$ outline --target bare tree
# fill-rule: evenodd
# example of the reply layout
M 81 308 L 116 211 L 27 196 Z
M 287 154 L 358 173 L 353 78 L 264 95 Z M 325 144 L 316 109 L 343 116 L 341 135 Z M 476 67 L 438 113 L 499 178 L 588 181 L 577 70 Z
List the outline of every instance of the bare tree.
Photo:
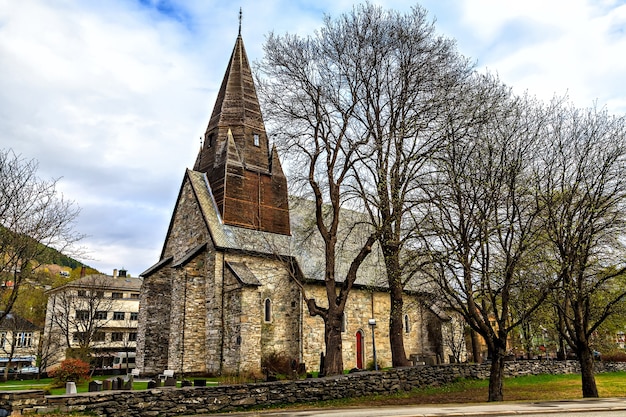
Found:
M 379 232 L 371 229 L 359 244 L 351 259 L 347 260 L 349 266 L 346 273 L 338 277 L 338 234 L 342 209 L 346 203 L 343 191 L 350 177 L 357 156 L 357 150 L 368 141 L 365 133 L 354 129 L 352 122 L 358 101 L 357 88 L 346 75 L 355 71 L 354 63 L 345 56 L 345 38 L 341 36 L 342 24 L 327 18 L 323 29 L 314 36 L 305 38 L 291 35 L 279 36 L 271 33 L 264 47 L 265 56 L 258 69 L 262 78 L 258 83 L 265 106 L 265 113 L 274 129 L 277 139 L 288 152 L 293 172 L 303 174 L 300 178 L 310 187 L 315 203 L 315 225 L 324 243 L 325 264 L 324 273 L 326 300 L 322 304 L 311 298 L 306 299 L 310 314 L 324 319 L 326 354 L 324 372 L 328 375 L 343 373 L 341 326 L 344 309 L 361 265 L 371 251 Z
M 542 122 L 540 107 L 527 98 L 515 97 L 496 77 L 478 75 L 462 91 L 457 100 L 451 103 L 447 121 L 442 127 L 448 143 L 438 151 L 434 161 L 436 168 L 430 184 L 425 187 L 430 203 L 429 213 L 430 235 L 425 236 L 424 242 L 430 249 L 436 272 L 434 282 L 449 306 L 461 314 L 470 327 L 485 339 L 491 360 L 489 391 L 489 401 L 501 401 L 503 397 L 503 374 L 508 335 L 522 320 L 539 306 L 547 293 L 542 277 L 532 275 L 532 270 L 524 268 L 528 263 L 536 261 L 541 208 L 529 183 L 532 179 L 532 169 Z M 511 315 L 512 299 L 530 290 L 537 294 L 535 302 L 513 320 Z
M 81 359 L 88 361 L 92 346 L 104 335 L 102 330 L 111 319 L 111 312 L 113 304 L 113 299 L 105 294 L 106 290 L 111 291 L 107 281 L 107 275 L 89 275 L 79 280 L 80 285 L 76 287 L 76 283 L 70 283 L 60 288 L 51 290 L 48 306 L 48 313 L 52 322 L 50 329 L 54 331 L 58 330 L 62 336 L 65 346 Z
M 466 335 L 465 330 L 465 324 L 462 318 L 458 315 L 452 315 L 449 320 L 442 325 L 442 342 L 445 347 L 448 348 L 456 363 L 461 363 L 467 355 Z
M 344 15 L 333 28 L 346 46 L 342 58 L 350 61 L 355 70 L 344 75 L 355 88 L 358 100 L 353 122 L 357 130 L 366 132 L 368 144 L 357 149 L 359 157 L 352 172 L 351 191 L 356 198 L 354 203 L 363 208 L 374 228 L 381 230 L 379 241 L 385 265 L 391 305 L 389 331 L 393 366 L 408 366 L 403 337 L 404 291 L 415 270 L 412 256 L 403 256 L 409 242 L 415 244 L 415 230 L 418 226 L 410 216 L 423 201 L 419 192 L 419 179 L 429 171 L 428 162 L 434 149 L 442 142 L 436 133 L 442 107 L 450 99 L 453 88 L 461 80 L 469 76 L 471 67 L 465 59 L 457 55 L 453 41 L 437 36 L 433 23 L 428 21 L 426 9 L 416 6 L 406 15 L 367 3 Z
M 31 271 L 39 265 L 35 261 L 45 250 L 47 246 L 63 251 L 71 249 L 83 236 L 73 230 L 74 223 L 79 213 L 79 209 L 74 202 L 65 200 L 56 188 L 57 180 L 41 180 L 36 175 L 38 166 L 35 161 L 28 161 L 8 150 L 0 150 L 0 277 L 5 285 L 1 286 L 0 294 L 1 306 L 0 319 L 9 314 L 18 295 L 21 283 L 30 277 Z
M 546 233 L 554 268 L 553 272 L 561 281 L 555 300 L 559 313 L 561 335 L 578 357 L 582 375 L 582 392 L 584 397 L 598 397 L 593 368 L 593 357 L 590 345 L 592 335 L 619 307 L 626 295 L 623 283 L 625 273 L 623 236 L 626 229 L 625 214 L 626 192 L 626 125 L 623 117 L 613 117 L 595 108 L 583 110 L 558 104 L 554 109 L 541 160 L 541 177 L 536 186 L 540 189 L 540 202 L 545 208 L 543 227 Z

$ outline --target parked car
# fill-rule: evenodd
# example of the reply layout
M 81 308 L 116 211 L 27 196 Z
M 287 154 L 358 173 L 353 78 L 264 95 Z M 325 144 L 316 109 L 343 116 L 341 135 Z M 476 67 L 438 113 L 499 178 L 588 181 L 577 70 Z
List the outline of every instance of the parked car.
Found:
M 35 374 L 39 373 L 39 367 L 33 366 L 26 366 L 28 367 L 23 367 L 20 369 L 19 369 L 18 373 L 23 374 Z

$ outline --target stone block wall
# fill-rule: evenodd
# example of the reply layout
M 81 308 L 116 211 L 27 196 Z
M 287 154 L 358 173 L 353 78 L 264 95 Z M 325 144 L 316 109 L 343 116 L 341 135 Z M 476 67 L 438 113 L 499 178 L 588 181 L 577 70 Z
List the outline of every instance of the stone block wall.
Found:
M 98 416 L 126 416 L 130 417 L 171 416 L 225 412 L 269 406 L 357 397 L 375 394 L 385 395 L 421 387 L 439 385 L 452 382 L 458 378 L 485 379 L 489 378 L 489 365 L 469 364 L 449 364 L 443 365 L 400 368 L 382 372 L 364 372 L 332 377 L 238 385 L 209 387 L 161 388 L 142 391 L 107 391 L 74 395 L 44 396 L 44 391 L 0 392 L 0 408 L 23 413 L 41 413 L 54 410 L 65 412 L 80 411 L 91 412 Z M 505 376 L 517 376 L 535 374 L 563 374 L 579 372 L 579 364 L 574 361 L 515 361 L 506 363 Z M 615 371 L 626 371 L 626 363 L 607 363 L 599 362 L 596 372 Z
M 389 338 L 389 325 L 390 301 L 389 294 L 384 292 L 374 292 L 370 290 L 361 288 L 354 288 L 350 293 L 348 302 L 344 313 L 345 317 L 345 331 L 342 339 L 344 368 L 349 369 L 357 367 L 357 332 L 361 332 L 364 339 L 363 347 L 364 353 L 363 367 L 373 360 L 372 337 L 372 330 L 368 323 L 369 319 L 374 318 L 377 324 L 374 330 L 377 356 L 377 361 L 384 367 L 391 366 L 392 362 Z M 428 332 L 427 322 L 433 316 L 415 296 L 405 295 L 403 316 L 408 315 L 409 330 L 404 336 L 405 349 L 407 356 L 414 355 L 420 357 L 433 355 L 431 344 L 431 336 Z M 319 370 L 320 353 L 324 351 L 324 326 L 323 321 L 319 316 L 311 317 L 308 312 L 307 306 L 303 304 L 303 344 L 304 360 L 309 371 Z M 326 302 L 325 286 L 320 285 L 307 285 L 306 292 L 308 297 L 316 299 L 319 304 L 325 306 Z

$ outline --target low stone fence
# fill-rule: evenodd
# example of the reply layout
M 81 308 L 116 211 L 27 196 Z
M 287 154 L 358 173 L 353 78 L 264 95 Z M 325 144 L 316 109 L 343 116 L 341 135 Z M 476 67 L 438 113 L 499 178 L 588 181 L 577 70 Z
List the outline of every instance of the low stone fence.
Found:
M 448 364 L 394 369 L 380 372 L 361 372 L 340 376 L 289 381 L 266 382 L 262 383 L 208 387 L 160 388 L 138 391 L 107 391 L 70 395 L 45 396 L 43 391 L 0 392 L 0 407 L 23 414 L 57 410 L 65 412 L 76 411 L 88 411 L 100 416 L 130 416 L 134 417 L 169 416 L 223 412 L 273 405 L 328 400 L 377 394 L 388 394 L 400 391 L 408 391 L 419 387 L 440 385 L 454 381 L 459 378 L 484 379 L 489 378 L 489 365 L 467 364 Z M 516 376 L 536 374 L 562 374 L 579 372 L 579 364 L 574 361 L 515 361 L 506 363 L 505 376 Z M 626 370 L 626 363 L 610 363 L 598 362 L 597 372 Z

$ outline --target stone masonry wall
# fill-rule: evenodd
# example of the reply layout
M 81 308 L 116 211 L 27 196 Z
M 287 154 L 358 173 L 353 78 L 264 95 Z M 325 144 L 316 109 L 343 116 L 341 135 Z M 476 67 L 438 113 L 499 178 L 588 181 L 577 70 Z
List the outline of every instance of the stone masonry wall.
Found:
M 0 408 L 26 413 L 43 412 L 57 410 L 64 412 L 87 411 L 99 416 L 126 416 L 130 417 L 169 416 L 223 412 L 278 405 L 356 397 L 377 394 L 382 395 L 427 386 L 435 386 L 451 382 L 459 378 L 486 379 L 489 375 L 489 365 L 467 364 L 448 364 L 443 365 L 400 368 L 382 372 L 363 372 L 333 377 L 214 387 L 163 388 L 140 391 L 109 391 L 74 395 L 44 396 L 43 391 L 13 392 L 0 392 Z M 506 363 L 505 376 L 516 376 L 532 374 L 563 374 L 579 372 L 579 364 L 574 361 L 517 361 Z M 607 363 L 599 362 L 596 372 L 613 371 L 626 371 L 626 363 Z
M 345 330 L 342 341 L 344 368 L 348 369 L 357 367 L 357 332 L 361 332 L 364 338 L 363 349 L 363 367 L 373 360 L 372 337 L 372 330 L 368 323 L 371 318 L 376 318 L 375 337 L 377 360 L 382 367 L 391 366 L 392 361 L 389 339 L 389 324 L 390 301 L 389 294 L 384 292 L 374 292 L 366 289 L 354 288 L 350 293 L 344 314 L 345 318 Z M 405 349 L 407 356 L 414 355 L 421 357 L 431 354 L 425 320 L 430 314 L 416 297 L 406 295 L 404 302 L 404 315 L 408 315 L 409 320 L 409 332 L 404 334 Z M 303 304 L 303 352 L 307 370 L 319 370 L 320 353 L 324 351 L 324 326 L 323 321 L 319 316 L 311 317 L 308 312 L 307 306 Z M 308 297 L 316 299 L 320 305 L 326 305 L 326 298 L 325 287 L 321 285 L 307 285 L 306 292 Z

